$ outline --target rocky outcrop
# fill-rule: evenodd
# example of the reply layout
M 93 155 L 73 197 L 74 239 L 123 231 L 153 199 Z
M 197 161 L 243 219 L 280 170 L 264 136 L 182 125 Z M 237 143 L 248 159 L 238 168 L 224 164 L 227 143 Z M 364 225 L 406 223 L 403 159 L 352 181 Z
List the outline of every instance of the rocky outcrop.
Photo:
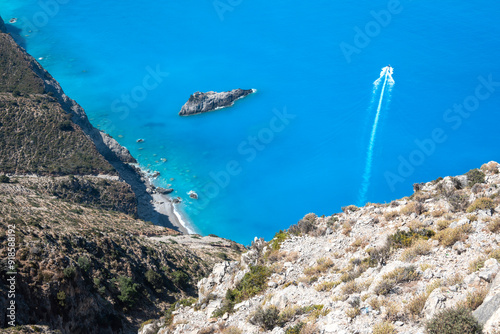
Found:
M 325 218 L 310 213 L 286 231 L 277 233 L 274 239 L 269 242 L 256 238 L 248 252 L 242 255 L 239 262 L 226 262 L 216 265 L 210 275 L 198 282 L 199 294 L 198 304 L 190 306 L 177 304 L 168 323 L 162 319 L 154 323 L 159 334 L 236 333 L 254 334 L 317 333 L 326 334 L 413 333 L 424 334 L 426 322 L 442 310 L 462 305 L 476 311 L 474 315 L 485 327 L 485 333 L 492 334 L 500 322 L 500 277 L 498 279 L 500 251 L 498 247 L 500 228 L 500 171 L 498 163 L 489 163 L 469 175 L 447 178 L 420 184 L 414 195 L 386 204 L 369 204 L 364 207 L 347 206 L 342 212 Z
M 247 90 L 241 89 L 235 89 L 227 92 L 215 92 L 211 91 L 205 93 L 201 92 L 197 92 L 191 95 L 188 101 L 184 104 L 179 113 L 180 116 L 186 116 L 198 114 L 216 110 L 223 108 L 232 106 L 236 100 L 237 100 L 255 92 L 257 90 L 251 89 Z

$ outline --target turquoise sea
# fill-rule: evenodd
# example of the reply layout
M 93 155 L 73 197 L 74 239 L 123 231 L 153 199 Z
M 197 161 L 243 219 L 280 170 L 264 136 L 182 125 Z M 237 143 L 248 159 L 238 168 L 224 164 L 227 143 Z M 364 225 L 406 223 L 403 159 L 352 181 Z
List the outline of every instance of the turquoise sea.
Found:
M 500 108 L 500 3 L 492 0 L 464 1 L 396 0 L 323 1 L 207 0 L 197 1 L 23 0 L 0 0 L 0 14 L 5 21 L 15 17 L 17 22 L 9 24 L 11 31 L 19 32 L 28 51 L 61 83 L 66 93 L 84 107 L 93 124 L 109 133 L 130 150 L 144 168 L 161 171 L 157 185 L 171 184 L 183 201 L 180 208 L 201 234 L 215 234 L 247 244 L 256 236 L 271 238 L 275 232 L 295 223 L 308 212 L 331 215 L 345 205 L 387 201 L 412 194 L 412 183 L 429 181 L 440 176 L 461 174 L 491 160 L 500 160 Z M 234 107 L 184 119 L 176 114 L 194 91 L 229 90 L 235 88 L 256 88 L 257 93 L 237 102 Z M 389 63 L 393 68 L 394 85 L 383 87 L 385 79 L 375 87 L 374 82 Z M 195 190 L 201 198 L 192 201 L 186 193 Z

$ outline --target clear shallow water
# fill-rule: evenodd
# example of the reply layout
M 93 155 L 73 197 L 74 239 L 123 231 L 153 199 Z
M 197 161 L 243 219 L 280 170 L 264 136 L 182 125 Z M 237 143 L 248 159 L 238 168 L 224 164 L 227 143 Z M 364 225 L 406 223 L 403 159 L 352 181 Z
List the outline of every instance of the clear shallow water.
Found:
M 4 1 L 0 2 L 0 15 L 6 20 L 17 17 L 14 27 L 22 29 L 28 51 L 40 61 L 62 85 L 66 92 L 84 107 L 93 124 L 108 132 L 129 149 L 141 165 L 162 172 L 158 185 L 170 184 L 184 200 L 182 208 L 201 234 L 212 233 L 246 243 L 257 235 L 269 239 L 277 230 L 288 227 L 309 212 L 328 215 L 339 211 L 341 206 L 358 203 L 376 109 L 369 108 L 374 80 L 379 77 L 381 67 L 392 64 L 395 83 L 388 108 L 382 108 L 373 145 L 371 173 L 365 201 L 382 202 L 411 194 L 413 183 L 427 181 L 446 175 L 460 174 L 491 160 L 498 160 L 500 86 L 455 128 L 457 121 L 445 112 L 474 93 L 480 76 L 500 81 L 500 24 L 497 19 L 500 6 L 498 2 L 481 0 L 471 4 L 463 2 L 402 1 L 385 25 L 351 55 L 349 63 L 341 50 L 342 41 L 355 47 L 355 27 L 374 27 L 371 11 L 388 10 L 388 1 L 292 3 L 283 1 L 244 1 L 219 16 L 212 2 L 188 3 L 125 0 L 120 2 L 88 0 L 48 1 L 53 7 L 42 6 L 35 0 Z M 227 90 L 239 87 L 259 89 L 257 93 L 236 103 L 233 108 L 182 119 L 176 113 L 194 91 Z M 435 129 L 441 129 L 446 140 L 436 144 L 435 149 L 424 153 L 414 141 L 430 139 Z M 285 126 L 273 119 L 285 110 L 293 116 Z M 401 158 L 414 161 L 409 171 L 398 172 Z M 190 200 L 186 193 L 193 189 L 201 195 L 198 201 Z M 144 80 L 154 70 L 160 73 L 156 80 Z M 233 175 L 224 179 L 228 164 Z M 252 146 L 252 138 L 260 136 L 257 146 Z M 137 138 L 145 138 L 145 143 L 136 143 Z

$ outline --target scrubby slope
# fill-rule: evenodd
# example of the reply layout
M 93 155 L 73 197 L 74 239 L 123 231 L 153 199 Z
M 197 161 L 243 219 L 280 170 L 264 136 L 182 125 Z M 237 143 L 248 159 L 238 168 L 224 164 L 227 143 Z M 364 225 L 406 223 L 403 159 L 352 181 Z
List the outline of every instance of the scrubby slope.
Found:
M 17 324 L 32 324 L 47 325 L 52 329 L 58 329 L 65 333 L 129 333 L 137 330 L 140 322 L 159 315 L 174 301 L 196 295 L 196 282 L 210 271 L 214 264 L 225 258 L 237 259 L 241 246 L 223 239 L 213 238 L 207 243 L 202 238 L 194 239 L 200 247 L 187 246 L 175 231 L 143 222 L 123 213 L 102 210 L 93 206 L 87 207 L 67 202 L 39 191 L 33 185 L 39 184 L 41 177 L 35 178 L 19 178 L 19 183 L 0 183 L 0 243 L 6 244 L 8 225 L 15 225 L 18 273 L 16 277 Z M 4 310 L 7 306 L 6 269 L 3 265 L 0 283 L 0 305 Z M 0 249 L 0 259 L 7 259 L 7 247 Z M 0 319 L 0 327 L 8 327 L 4 319 Z M 154 237 L 163 237 L 160 241 Z
M 446 178 L 414 186 L 416 192 L 410 197 L 384 204 L 369 204 L 361 208 L 350 206 L 343 208 L 343 212 L 326 218 L 310 214 L 286 231 L 278 233 L 270 243 L 256 239 L 251 250 L 242 256 L 241 262 L 227 262 L 216 266 L 210 276 L 199 283 L 200 296 L 197 305 L 190 307 L 179 306 L 174 314 L 146 327 L 142 333 L 275 333 L 424 333 L 426 319 L 431 319 L 439 310 L 459 306 L 465 307 L 464 315 L 479 307 L 475 314 L 492 334 L 500 318 L 493 313 L 499 310 L 495 303 L 500 282 L 495 276 L 499 270 L 500 249 L 498 245 L 500 228 L 500 172 L 498 164 L 492 162 L 462 176 Z M 443 315 L 442 323 L 448 319 Z

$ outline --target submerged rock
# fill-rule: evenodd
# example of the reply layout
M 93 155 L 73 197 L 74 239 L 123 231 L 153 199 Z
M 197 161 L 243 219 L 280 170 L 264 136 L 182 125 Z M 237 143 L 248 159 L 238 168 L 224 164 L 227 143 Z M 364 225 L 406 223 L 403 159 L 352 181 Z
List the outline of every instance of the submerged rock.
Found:
M 198 195 L 194 190 L 193 192 L 192 190 L 188 192 L 189 197 L 193 199 L 198 199 Z
M 175 190 L 171 188 L 164 189 L 166 188 L 157 187 L 159 188 L 156 188 L 156 192 L 160 194 L 169 194 L 173 192 Z
M 235 101 L 257 91 L 253 89 L 246 90 L 240 89 L 236 89 L 226 92 L 215 92 L 211 91 L 205 93 L 201 92 L 197 92 L 191 95 L 188 101 L 184 104 L 179 113 L 180 116 L 186 116 L 198 114 L 232 106 Z

